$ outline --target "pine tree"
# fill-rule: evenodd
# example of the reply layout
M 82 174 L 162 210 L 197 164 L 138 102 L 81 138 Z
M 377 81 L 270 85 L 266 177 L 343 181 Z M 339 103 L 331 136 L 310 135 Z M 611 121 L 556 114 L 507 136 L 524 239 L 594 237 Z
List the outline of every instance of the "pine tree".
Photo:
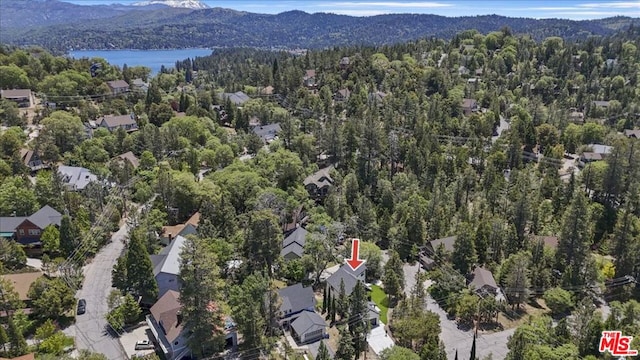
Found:
M 576 191 L 570 205 L 566 210 L 564 215 L 558 247 L 556 254 L 556 269 L 560 270 L 563 274 L 563 284 L 569 286 L 576 286 L 588 284 L 590 279 L 586 278 L 588 263 L 589 243 L 591 239 L 591 224 L 585 195 L 580 191 Z
M 454 248 L 452 256 L 452 261 L 455 269 L 459 270 L 461 274 L 465 275 L 471 272 L 473 266 L 477 259 L 474 243 L 474 237 L 473 230 L 469 224 L 465 223 L 459 227 L 459 234 L 454 244 Z
M 327 310 L 327 300 L 328 302 L 327 293 L 327 286 L 325 285 L 323 292 L 323 300 L 322 313 L 324 314 Z
M 126 287 L 128 291 L 140 296 L 146 301 L 153 302 L 157 299 L 158 293 L 158 287 L 153 272 L 153 266 L 146 248 L 143 235 L 140 231 L 133 231 L 129 242 L 126 257 Z
M 353 346 L 353 340 L 349 332 L 345 330 L 341 332 L 341 336 L 338 344 L 338 348 L 335 355 L 335 360 L 352 360 L 356 353 Z
M 366 350 L 366 336 L 369 330 L 368 313 L 368 307 L 367 303 L 366 290 L 362 282 L 358 281 L 350 297 L 349 322 L 349 330 L 353 338 L 354 344 L 354 349 L 357 355 Z
M 9 317 L 7 327 L 7 336 L 9 345 L 9 349 L 8 353 L 10 357 L 16 357 L 21 356 L 27 353 L 28 346 L 24 337 L 22 333 L 16 325 L 12 317 Z
M 316 360 L 330 360 L 331 358 L 329 353 L 324 343 L 324 341 L 321 341 L 318 349 L 318 353 L 315 359 Z
M 68 257 L 76 248 L 78 244 L 79 233 L 77 228 L 71 219 L 68 215 L 64 215 L 61 220 L 60 231 L 60 252 L 63 257 Z
M 341 279 L 341 280 L 338 299 L 336 307 L 337 314 L 343 319 L 345 317 L 347 309 L 348 304 L 346 294 L 345 285 L 343 279 Z
M 0 326 L 0 355 L 4 356 L 8 356 L 7 351 L 7 343 L 9 342 L 7 334 L 4 328 L 4 326 Z
M 391 250 L 389 254 L 389 261 L 385 264 L 383 277 L 382 279 L 386 293 L 389 295 L 391 304 L 394 304 L 401 295 L 404 289 L 404 278 L 403 265 L 399 255 L 395 250 Z

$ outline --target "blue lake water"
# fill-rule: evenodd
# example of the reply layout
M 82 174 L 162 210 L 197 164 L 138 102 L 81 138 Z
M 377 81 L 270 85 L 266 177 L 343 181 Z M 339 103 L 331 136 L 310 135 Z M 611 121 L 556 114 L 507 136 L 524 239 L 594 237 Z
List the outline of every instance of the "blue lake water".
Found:
M 175 62 L 180 60 L 211 55 L 212 50 L 208 49 L 195 49 L 152 50 L 79 50 L 70 52 L 69 56 L 77 59 L 85 57 L 90 58 L 98 57 L 106 59 L 110 64 L 117 65 L 121 67 L 125 64 L 128 66 L 145 66 L 151 68 L 153 74 L 159 73 L 162 64 L 167 68 L 171 68 L 175 66 Z

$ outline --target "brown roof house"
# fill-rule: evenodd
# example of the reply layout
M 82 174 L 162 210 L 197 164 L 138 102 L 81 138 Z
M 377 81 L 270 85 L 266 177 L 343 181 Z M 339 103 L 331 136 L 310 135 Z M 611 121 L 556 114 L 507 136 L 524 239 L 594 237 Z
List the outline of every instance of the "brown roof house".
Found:
M 47 205 L 28 217 L 26 216 L 0 217 L 0 237 L 4 237 L 10 239 L 14 239 L 23 246 L 27 246 L 35 248 L 39 248 L 41 244 L 40 239 L 43 230 L 50 225 L 60 226 L 62 216 L 59 212 Z
M 532 239 L 535 242 L 542 242 L 544 246 L 544 247 L 555 250 L 558 246 L 559 240 L 557 236 L 533 236 Z
M 135 169 L 137 169 L 139 165 L 139 159 L 133 154 L 134 153 L 130 151 L 123 154 L 117 156 L 112 159 L 112 160 L 123 163 L 123 162 L 127 162 Z
M 479 111 L 480 109 L 479 105 L 475 99 L 471 99 L 465 98 L 462 102 L 462 109 L 465 116 L 468 116 L 475 112 Z
M 151 307 L 150 312 L 146 319 L 151 331 L 167 360 L 178 360 L 191 355 L 191 350 L 187 345 L 189 334 L 189 329 L 185 327 L 184 319 L 181 312 L 182 307 L 179 298 L 181 293 L 171 290 L 167 292 Z M 227 318 L 225 322 L 226 341 L 234 350 L 237 346 L 237 334 L 235 330 L 235 325 L 231 319 Z
M 107 85 L 111 91 L 112 94 L 115 95 L 124 93 L 128 92 L 130 88 L 128 83 L 126 81 L 122 80 L 116 80 L 114 81 L 110 81 L 106 82 Z
M 331 177 L 330 173 L 333 169 L 333 166 L 328 166 L 328 167 L 321 169 L 305 178 L 304 181 L 304 185 L 308 192 L 310 196 L 318 200 L 324 198 L 328 194 L 329 188 L 333 186 L 333 180 Z
M 11 89 L 9 90 L 0 90 L 0 97 L 17 103 L 19 107 L 32 107 L 32 95 L 31 90 L 27 89 Z
M 0 357 L 0 360 L 35 360 L 35 353 L 30 353 L 24 355 L 12 358 L 6 358 Z
M 24 303 L 25 308 L 23 309 L 25 313 L 30 313 L 30 309 L 31 305 L 30 302 L 31 300 L 28 296 L 28 292 L 32 284 L 41 277 L 43 276 L 43 272 L 37 271 L 36 272 L 24 273 L 12 274 L 0 275 L 0 277 L 6 280 L 13 285 L 14 289 L 18 295 L 20 301 Z M 6 316 L 5 312 L 0 312 L 0 317 Z
M 116 131 L 119 127 L 129 132 L 138 130 L 137 122 L 134 114 L 130 114 L 128 115 L 106 115 L 100 118 L 96 121 L 97 126 L 102 127 L 107 129 L 111 132 Z
M 498 300 L 503 297 L 499 288 L 491 272 L 483 267 L 476 267 L 473 272 L 471 280 L 469 285 L 473 290 L 475 292 L 481 296 L 491 295 L 492 296 L 496 296 Z
M 163 226 L 162 231 L 160 235 L 160 242 L 164 245 L 170 244 L 173 239 L 177 236 L 186 236 L 192 234 L 196 234 L 200 218 L 200 213 L 196 212 L 184 223 L 171 226 Z
M 20 149 L 20 155 L 22 160 L 25 166 L 29 168 L 31 172 L 35 172 L 42 169 L 48 168 L 48 166 L 43 162 L 35 151 L 27 149 Z
M 316 71 L 314 70 L 306 70 L 304 75 L 303 78 L 303 85 L 309 89 L 314 89 L 317 87 L 316 78 Z

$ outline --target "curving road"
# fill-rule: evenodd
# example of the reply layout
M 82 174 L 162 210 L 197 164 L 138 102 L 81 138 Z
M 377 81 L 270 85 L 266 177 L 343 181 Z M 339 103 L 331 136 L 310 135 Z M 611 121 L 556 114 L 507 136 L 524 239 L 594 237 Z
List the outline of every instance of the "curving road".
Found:
M 75 337 L 77 348 L 84 349 L 103 354 L 110 360 L 127 360 L 128 358 L 118 339 L 113 332 L 107 330 L 108 326 L 104 316 L 108 313 L 107 299 L 109 294 L 112 290 L 111 271 L 117 259 L 122 253 L 125 246 L 123 241 L 128 235 L 129 230 L 126 221 L 116 233 L 112 235 L 111 242 L 100 250 L 91 263 L 84 267 L 84 276 L 83 287 L 77 292 L 76 297 L 87 301 L 86 313 L 78 316 L 74 325 L 64 330 L 67 335 Z

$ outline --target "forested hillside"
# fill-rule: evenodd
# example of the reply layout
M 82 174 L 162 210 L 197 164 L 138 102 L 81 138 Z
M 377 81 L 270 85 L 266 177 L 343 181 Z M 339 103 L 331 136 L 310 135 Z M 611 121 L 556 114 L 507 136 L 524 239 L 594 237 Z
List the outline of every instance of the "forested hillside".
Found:
M 94 6 L 82 6 L 49 0 L 28 2 L 18 1 L 7 1 L 0 4 L 2 15 L 0 24 L 4 42 L 20 45 L 38 45 L 56 51 L 66 51 L 70 49 L 145 49 L 203 47 L 252 47 L 325 48 L 334 46 L 391 44 L 426 37 L 450 38 L 461 31 L 475 29 L 484 34 L 508 26 L 517 34 L 527 34 L 537 41 L 552 36 L 560 36 L 568 40 L 583 39 L 593 35 L 609 35 L 634 23 L 638 19 L 619 17 L 599 20 L 577 21 L 558 19 L 548 19 L 512 18 L 494 15 L 450 18 L 442 16 L 422 14 L 392 14 L 367 17 L 358 17 L 321 13 L 310 14 L 300 11 L 290 11 L 275 15 L 243 12 L 219 8 L 196 10 L 174 8 Z
M 429 38 L 387 46 L 338 47 L 299 54 L 251 49 L 221 49 L 209 57 L 186 59 L 152 78 L 144 67 L 118 68 L 98 59 L 75 60 L 51 55 L 41 49 L 2 47 L 0 54 L 1 89 L 30 88 L 43 103 L 34 107 L 31 116 L 8 99 L 1 102 L 0 169 L 0 216 L 31 212 L 47 203 L 65 215 L 64 225 L 47 237 L 43 252 L 53 274 L 63 264 L 77 270 L 104 245 L 120 214 L 137 205 L 149 202 L 149 210 L 133 218 L 125 249 L 112 274 L 119 295 L 155 301 L 158 291 L 149 254 L 158 254 L 175 233 L 164 233 L 166 227 L 182 225 L 199 213 L 197 229 L 186 237 L 180 268 L 184 324 L 193 330 L 188 341 L 197 357 L 216 355 L 222 350 L 219 335 L 226 315 L 232 316 L 242 337 L 240 355 L 257 351 L 271 358 L 295 358 L 295 351 L 275 345 L 282 337 L 279 289 L 298 284 L 313 286 L 315 313 L 326 322 L 327 345 L 338 360 L 349 360 L 369 349 L 366 345 L 368 297 L 377 305 L 396 345 L 380 355 L 384 359 L 452 359 L 456 350 L 488 360 L 502 351 L 506 359 L 610 359 L 597 351 L 601 330 L 619 330 L 635 338 L 631 348 L 640 349 L 639 287 L 640 263 L 640 36 L 636 29 L 577 42 L 554 36 L 538 41 L 505 28 L 485 34 L 475 30 L 462 31 L 448 40 Z M 350 296 L 330 288 L 322 272 L 349 258 L 352 237 L 360 240 L 361 258 L 367 260 L 364 281 L 357 281 Z M 62 190 L 55 169 L 62 165 L 85 166 L 101 180 L 84 191 Z M 3 273 L 25 268 L 22 246 L 4 239 Z M 301 226 L 307 233 L 297 258 L 283 255 L 283 240 Z M 21 159 L 21 149 L 32 150 L 55 171 L 40 170 L 35 177 Z M 110 308 L 109 322 L 116 328 L 140 319 L 124 314 L 129 305 Z M 95 125 L 105 115 L 123 115 L 136 126 L 128 129 Z M 139 85 L 118 93 L 108 81 L 121 80 L 134 84 Z M 114 207 L 109 224 L 98 226 L 103 207 Z M 91 249 L 80 258 L 72 254 L 80 246 Z M 26 337 L 36 333 L 33 326 L 19 329 Z M 131 162 L 117 160 L 129 152 L 138 160 Z M 41 307 L 32 319 L 43 322 Z M 328 359 L 328 353 L 318 350 L 318 359 Z M 446 330 L 462 337 L 444 336 Z

